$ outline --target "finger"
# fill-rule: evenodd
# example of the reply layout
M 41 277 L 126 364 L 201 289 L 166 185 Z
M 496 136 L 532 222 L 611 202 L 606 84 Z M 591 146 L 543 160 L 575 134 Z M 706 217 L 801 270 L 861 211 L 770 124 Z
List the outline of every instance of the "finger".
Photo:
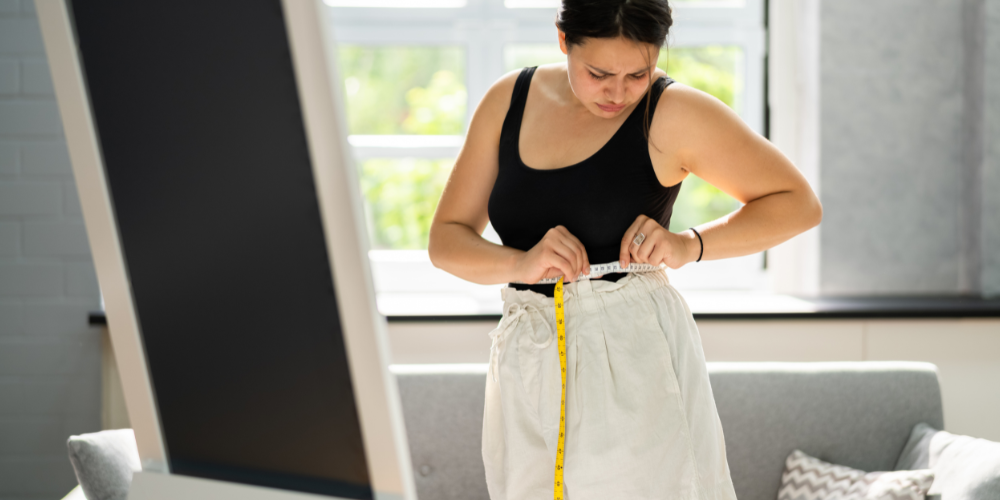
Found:
M 636 245 L 634 243 L 630 245 L 630 257 L 632 262 L 639 263 L 645 263 L 645 262 L 638 253 L 638 252 L 641 247 Z
M 655 242 L 652 250 L 647 258 L 647 260 L 650 264 L 657 265 L 661 264 L 671 249 L 670 242 L 664 241 Z
M 563 274 L 562 270 L 557 267 L 548 267 L 543 275 L 543 279 L 548 278 L 555 278 Z
M 655 228 L 653 219 L 648 219 L 640 225 L 639 231 L 646 235 L 646 237 L 640 245 L 633 245 L 635 248 L 634 255 L 637 257 L 637 261 L 643 263 L 652 263 L 649 258 L 653 250 L 657 243 L 652 236 Z
M 579 269 L 577 261 L 577 254 L 571 244 L 568 240 L 559 239 L 553 241 L 553 250 L 561 257 L 564 264 L 559 266 L 564 272 L 564 282 L 573 282 L 579 273 L 574 271 Z
M 634 262 L 639 263 L 649 263 L 649 256 L 656 243 L 646 238 L 641 245 L 636 245 L 634 242 L 630 247 L 630 254 Z
M 576 255 L 570 246 L 569 240 L 566 235 L 565 229 L 562 225 L 552 228 L 546 238 L 546 242 L 547 250 L 559 256 L 567 261 L 571 267 L 576 267 Z M 553 263 L 555 266 L 560 268 L 565 276 L 564 281 L 569 281 L 571 273 L 566 273 L 563 266 Z
M 643 245 L 647 245 L 650 244 L 645 241 L 641 244 L 636 244 L 634 241 L 629 243 L 629 253 L 631 261 L 637 263 L 644 263 L 642 257 L 639 252 Z
M 564 233 L 561 238 L 557 243 L 561 245 L 562 253 L 568 261 L 571 268 L 572 272 L 567 274 L 564 281 L 568 282 L 576 278 L 579 273 L 579 269 L 581 258 L 581 256 L 578 245 L 573 241 L 572 237 Z
M 576 236 L 564 228 L 564 234 L 572 243 L 579 252 L 578 256 L 581 263 L 579 273 L 589 274 L 589 267 L 590 265 L 588 256 L 587 256 L 585 247 Z
M 641 214 L 630 226 L 625 232 L 621 244 L 619 261 L 620 259 L 620 264 L 623 268 L 629 265 L 631 258 L 631 248 L 633 245 L 632 241 L 636 234 L 641 223 Z
M 560 255 L 556 254 L 553 258 L 550 264 L 556 267 L 560 271 L 556 275 L 551 277 L 557 277 L 561 274 L 564 278 L 564 282 L 568 282 L 571 275 L 571 264 L 569 260 Z
M 651 241 L 647 239 L 637 248 L 636 253 L 639 262 L 646 263 L 654 263 L 650 258 L 653 251 L 657 245 L 657 242 Z
M 641 263 L 645 261 L 642 257 L 641 251 L 644 247 L 648 248 L 650 244 L 646 239 L 643 239 L 643 242 L 638 244 L 633 240 L 630 244 L 630 252 L 634 257 L 636 261 Z M 637 232 L 635 237 L 638 237 L 639 232 Z

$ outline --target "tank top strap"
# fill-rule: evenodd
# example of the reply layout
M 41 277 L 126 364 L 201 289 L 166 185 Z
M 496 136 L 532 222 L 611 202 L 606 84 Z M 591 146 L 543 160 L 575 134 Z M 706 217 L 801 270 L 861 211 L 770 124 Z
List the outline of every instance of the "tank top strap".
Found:
M 537 66 L 532 66 L 523 68 L 516 79 L 508 111 L 504 120 L 501 131 L 501 144 L 511 145 L 517 143 L 530 82 Z
M 657 104 L 662 93 L 669 85 L 675 82 L 673 79 L 668 76 L 662 76 L 653 82 L 652 91 L 650 98 L 650 107 L 649 120 L 648 124 L 651 126 L 653 117 Z M 639 122 L 641 123 L 641 118 Z

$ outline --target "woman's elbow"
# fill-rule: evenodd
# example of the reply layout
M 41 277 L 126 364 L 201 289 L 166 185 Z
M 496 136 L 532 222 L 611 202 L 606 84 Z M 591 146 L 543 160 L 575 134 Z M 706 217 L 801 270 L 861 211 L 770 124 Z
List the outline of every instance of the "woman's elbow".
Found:
M 823 215 L 823 210 L 821 202 L 814 193 L 810 192 L 809 201 L 807 211 L 807 217 L 808 225 L 807 230 L 816 227 L 821 223 Z
M 439 238 L 436 236 L 440 233 L 436 229 L 437 224 L 432 224 L 429 229 L 429 235 L 427 252 L 430 261 L 434 267 L 439 269 L 441 268 L 440 261 L 440 252 L 439 248 L 441 246 L 437 243 Z
M 453 228 L 452 223 L 444 222 L 433 222 L 429 228 L 428 249 L 428 257 L 434 267 L 438 269 L 444 269 L 447 264 L 449 244 L 449 239 L 454 237 Z

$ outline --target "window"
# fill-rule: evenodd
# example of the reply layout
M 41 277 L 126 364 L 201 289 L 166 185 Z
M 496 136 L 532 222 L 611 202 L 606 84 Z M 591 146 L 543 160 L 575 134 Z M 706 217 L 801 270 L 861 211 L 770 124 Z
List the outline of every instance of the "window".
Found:
M 490 85 L 505 72 L 522 67 L 566 60 L 558 47 L 553 21 L 558 0 L 327 0 L 326 15 L 336 38 L 349 132 L 364 199 L 371 260 L 379 309 L 385 315 L 497 314 L 501 306 L 499 285 L 482 286 L 467 282 L 431 266 L 426 251 L 429 227 L 439 196 L 460 148 L 473 110 Z M 657 63 L 674 79 L 710 93 L 729 105 L 758 133 L 763 133 L 764 99 L 764 14 L 762 0 L 729 1 L 707 0 L 679 0 L 674 3 L 674 27 Z M 762 289 L 765 282 L 762 254 L 705 263 L 668 271 L 675 286 L 681 289 Z M 669 230 L 679 231 L 730 212 L 740 204 L 702 180 L 689 175 L 678 198 Z M 488 225 L 483 237 L 500 244 L 497 234 Z

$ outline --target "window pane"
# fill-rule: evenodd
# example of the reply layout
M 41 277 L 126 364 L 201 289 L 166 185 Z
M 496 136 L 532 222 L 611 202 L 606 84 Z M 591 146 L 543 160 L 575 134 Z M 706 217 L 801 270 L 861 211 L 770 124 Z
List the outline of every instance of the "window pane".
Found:
M 682 183 L 680 192 L 675 202 L 670 222 L 669 230 L 676 233 L 686 229 L 721 217 L 739 208 L 741 204 L 714 186 L 690 173 Z
M 339 45 L 339 66 L 343 81 L 349 134 L 431 134 L 464 135 L 467 98 L 465 75 L 464 50 L 460 47 L 379 47 L 348 45 Z
M 510 8 L 558 8 L 561 4 L 561 0 L 504 0 L 505 7 Z M 745 0 L 672 0 L 670 3 L 694 4 L 698 6 L 715 7 L 741 7 L 745 5 Z
M 559 45 L 556 43 L 509 43 L 504 45 L 504 56 L 505 72 L 511 71 L 525 67 L 541 65 L 559 62 L 566 62 L 568 56 L 561 52 Z
M 665 70 L 670 77 L 677 81 L 711 94 L 739 113 L 741 107 L 742 83 L 743 71 L 742 65 L 743 51 L 741 46 L 717 46 L 675 47 L 668 50 L 661 50 L 657 63 L 658 67 Z
M 675 80 L 713 95 L 735 110 L 739 110 L 743 71 L 741 64 L 743 52 L 740 46 L 706 46 L 702 47 L 679 47 L 661 50 L 656 66 L 663 69 Z M 684 181 L 673 211 L 669 231 L 676 232 L 718 218 L 740 207 L 739 202 L 696 176 L 690 174 Z M 506 44 L 504 53 L 506 71 L 511 71 L 519 68 L 565 61 L 567 56 L 561 52 L 557 44 Z
M 558 8 L 561 4 L 561 0 L 504 0 L 505 7 L 510 8 Z
M 466 6 L 466 0 L 324 0 L 327 5 L 334 7 L 355 7 L 378 8 L 460 8 Z
M 431 221 L 448 176 L 454 164 L 455 159 L 380 158 L 365 161 L 359 165 L 361 189 L 365 199 L 365 215 L 372 249 L 426 249 Z
M 745 0 L 672 0 L 671 3 L 692 4 L 701 7 L 701 6 L 708 7 L 741 7 L 745 6 Z

